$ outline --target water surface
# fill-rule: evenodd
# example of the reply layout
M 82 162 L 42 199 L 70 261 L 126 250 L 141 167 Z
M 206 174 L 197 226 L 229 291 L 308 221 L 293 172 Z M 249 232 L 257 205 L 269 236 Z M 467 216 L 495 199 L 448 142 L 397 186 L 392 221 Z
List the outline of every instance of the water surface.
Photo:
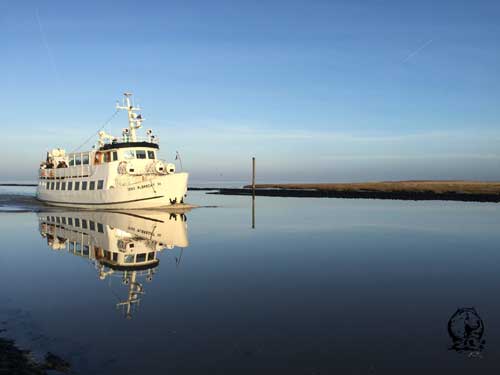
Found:
M 497 299 L 500 285 L 500 212 L 498 204 L 447 202 L 426 202 L 256 197 L 255 226 L 252 230 L 251 198 L 190 192 L 189 201 L 206 207 L 173 216 L 158 212 L 98 213 L 33 208 L 34 212 L 0 212 L 2 303 L 0 309 L 0 323 L 19 344 L 39 352 L 53 351 L 71 362 L 77 374 L 198 373 L 246 373 L 329 374 L 333 373 L 364 374 L 419 373 L 438 369 L 441 374 L 497 373 L 500 366 L 500 304 Z M 17 202 L 2 202 L 4 209 Z M 87 221 L 87 229 L 82 228 L 82 220 Z

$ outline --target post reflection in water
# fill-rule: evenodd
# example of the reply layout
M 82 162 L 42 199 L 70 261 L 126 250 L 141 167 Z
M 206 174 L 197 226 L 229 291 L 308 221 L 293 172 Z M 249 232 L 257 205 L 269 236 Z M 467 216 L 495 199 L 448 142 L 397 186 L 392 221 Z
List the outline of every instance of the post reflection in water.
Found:
M 187 218 L 184 211 L 167 212 L 157 211 L 135 211 L 124 212 L 74 211 L 54 212 L 42 212 L 38 214 L 40 235 L 46 239 L 49 247 L 57 251 L 66 251 L 74 255 L 86 258 L 94 264 L 100 280 L 105 280 L 112 276 L 121 276 L 122 284 L 128 287 L 128 293 L 126 298 L 117 303 L 117 308 L 123 309 L 126 318 L 130 319 L 144 292 L 144 286 L 141 280 L 151 281 L 159 263 L 158 254 L 165 249 L 171 250 L 176 247 L 180 248 L 181 254 L 176 259 L 177 266 L 182 258 L 182 250 L 189 245 L 187 233 Z

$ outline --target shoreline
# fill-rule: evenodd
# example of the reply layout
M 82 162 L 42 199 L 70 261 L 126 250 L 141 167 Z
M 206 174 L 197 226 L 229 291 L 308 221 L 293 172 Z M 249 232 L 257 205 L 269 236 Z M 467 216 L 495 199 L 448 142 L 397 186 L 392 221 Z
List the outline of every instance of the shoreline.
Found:
M 474 202 L 481 202 L 500 203 L 500 195 L 494 194 L 471 194 L 450 192 L 446 193 L 397 191 L 387 192 L 355 191 L 331 191 L 311 190 L 289 189 L 256 189 L 255 194 L 256 196 L 292 198 L 327 198 L 350 199 L 375 199 L 390 200 L 431 201 L 451 201 Z M 243 195 L 252 196 L 252 189 L 245 188 L 239 189 L 228 189 L 224 188 L 209 192 L 206 194 L 227 195 Z
M 465 181 L 455 180 L 411 180 L 407 181 L 392 181 L 355 183 L 281 184 L 256 184 L 255 196 L 280 197 L 309 198 L 371 199 L 406 200 L 418 201 L 429 200 L 500 203 L 500 182 Z M 253 195 L 252 186 L 246 185 L 240 188 L 204 187 L 188 187 L 188 191 L 204 191 L 208 194 L 225 195 Z M 0 186 L 20 187 L 25 186 L 38 186 L 34 184 L 7 183 L 0 183 Z
M 1 363 L 0 373 L 8 373 L 30 375 L 48 375 L 49 373 L 69 373 L 71 367 L 69 363 L 58 356 L 50 352 L 46 353 L 44 360 L 40 361 L 35 360 L 31 354 L 30 350 L 20 349 L 13 340 L 0 335 L 0 365 Z
M 354 183 L 294 184 L 256 184 L 255 195 L 260 196 L 311 198 L 373 199 L 406 200 L 418 201 L 423 200 L 431 200 L 477 202 L 491 202 L 496 203 L 500 202 L 500 182 L 492 182 L 447 180 L 443 181 L 434 180 L 422 181 L 397 181 Z M 253 195 L 251 184 L 239 189 L 222 188 L 210 194 L 235 195 Z
M 491 181 L 487 182 L 483 181 L 451 180 L 405 180 L 403 181 L 358 182 L 354 183 L 296 183 L 274 184 L 255 184 L 256 188 L 261 189 L 319 190 L 322 191 L 362 191 L 385 192 L 405 191 L 410 192 L 456 193 L 477 194 L 500 194 L 500 181 Z M 244 188 L 251 188 L 251 185 L 245 185 Z

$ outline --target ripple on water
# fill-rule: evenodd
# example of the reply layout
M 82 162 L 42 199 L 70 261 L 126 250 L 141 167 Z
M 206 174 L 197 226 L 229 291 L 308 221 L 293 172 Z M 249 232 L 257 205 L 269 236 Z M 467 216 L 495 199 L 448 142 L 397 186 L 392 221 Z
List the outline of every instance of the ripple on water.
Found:
M 14 194 L 0 194 L 0 212 L 10 213 L 27 212 L 36 212 L 47 206 L 37 200 L 34 195 Z

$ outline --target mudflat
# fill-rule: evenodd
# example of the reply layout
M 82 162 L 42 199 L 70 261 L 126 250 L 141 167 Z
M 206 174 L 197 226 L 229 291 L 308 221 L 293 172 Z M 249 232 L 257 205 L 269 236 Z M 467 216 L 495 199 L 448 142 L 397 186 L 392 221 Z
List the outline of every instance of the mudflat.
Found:
M 305 183 L 277 184 L 257 184 L 255 188 L 262 189 L 295 189 L 308 190 L 333 191 L 350 191 L 354 192 L 358 191 L 375 192 L 421 192 L 444 193 L 486 194 L 500 194 L 500 182 L 467 181 L 453 180 L 428 180 L 424 181 L 420 180 L 411 180 L 407 181 L 394 181 L 372 182 L 350 183 Z M 244 187 L 251 188 L 251 184 Z

